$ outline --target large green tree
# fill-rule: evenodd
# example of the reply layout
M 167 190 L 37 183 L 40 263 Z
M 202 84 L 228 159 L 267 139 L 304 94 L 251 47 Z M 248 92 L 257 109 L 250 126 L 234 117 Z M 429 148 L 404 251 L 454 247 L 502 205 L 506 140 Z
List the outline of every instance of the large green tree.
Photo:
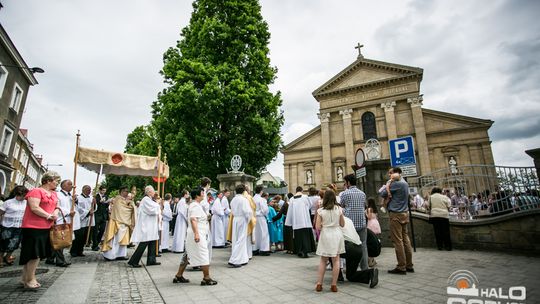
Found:
M 161 72 L 168 87 L 161 92 L 152 106 L 153 119 L 151 124 L 157 140 L 167 154 L 172 175 L 178 183 L 188 182 L 204 176 L 215 178 L 217 174 L 224 173 L 230 166 L 230 158 L 237 153 L 242 157 L 246 173 L 257 175 L 276 155 L 281 144 L 280 131 L 283 121 L 280 93 L 273 94 L 269 89 L 276 76 L 277 69 L 270 64 L 268 44 L 270 37 L 267 23 L 262 19 L 260 3 L 256 0 L 198 0 L 193 3 L 193 11 L 189 25 L 182 30 L 180 41 L 164 53 L 164 66 Z

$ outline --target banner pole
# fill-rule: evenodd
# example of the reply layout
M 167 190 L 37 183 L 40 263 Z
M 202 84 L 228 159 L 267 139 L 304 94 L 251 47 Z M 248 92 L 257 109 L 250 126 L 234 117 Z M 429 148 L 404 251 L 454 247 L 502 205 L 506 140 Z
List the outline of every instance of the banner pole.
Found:
M 76 145 L 74 163 L 73 187 L 72 192 L 72 201 L 71 212 L 74 212 L 76 199 L 76 190 L 77 174 L 78 160 L 79 154 L 80 134 L 80 130 L 78 130 L 76 136 Z
M 158 148 L 158 162 L 157 164 L 158 168 L 157 185 L 157 192 L 159 196 L 160 194 L 160 188 L 161 182 L 160 184 L 161 174 L 161 145 L 159 145 Z

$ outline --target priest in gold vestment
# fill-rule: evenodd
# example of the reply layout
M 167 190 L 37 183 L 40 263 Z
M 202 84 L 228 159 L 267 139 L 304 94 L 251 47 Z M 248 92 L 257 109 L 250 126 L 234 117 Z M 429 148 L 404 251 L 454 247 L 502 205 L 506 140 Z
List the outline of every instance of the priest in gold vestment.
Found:
M 127 246 L 130 242 L 130 232 L 132 231 L 135 224 L 135 206 L 132 200 L 128 200 L 128 191 L 127 187 L 120 187 L 120 195 L 116 196 L 113 200 L 110 207 L 111 213 L 103 239 L 102 249 L 103 255 L 106 260 L 127 260 Z

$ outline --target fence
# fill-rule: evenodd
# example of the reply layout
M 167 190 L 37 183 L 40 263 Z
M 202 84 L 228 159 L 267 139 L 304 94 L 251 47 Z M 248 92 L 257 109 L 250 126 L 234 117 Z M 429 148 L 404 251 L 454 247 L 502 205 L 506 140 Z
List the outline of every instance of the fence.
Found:
M 436 186 L 442 188 L 444 193 L 450 197 L 452 202 L 451 217 L 455 220 L 472 220 L 476 218 L 492 216 L 538 208 L 540 204 L 539 191 L 540 193 L 540 185 L 535 167 L 516 167 L 485 165 L 468 165 L 453 167 L 436 171 L 410 180 L 410 186 L 417 187 L 419 195 L 426 201 L 432 188 Z M 417 198 L 413 208 L 421 212 L 426 210 L 420 205 L 421 200 Z

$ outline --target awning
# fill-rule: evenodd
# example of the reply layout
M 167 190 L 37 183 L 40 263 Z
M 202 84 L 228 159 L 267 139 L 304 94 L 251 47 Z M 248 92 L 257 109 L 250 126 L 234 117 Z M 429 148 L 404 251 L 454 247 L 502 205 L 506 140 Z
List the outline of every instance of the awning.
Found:
M 123 153 L 103 151 L 89 148 L 79 147 L 79 152 L 77 162 L 78 164 L 87 169 L 99 173 L 100 171 L 100 167 L 103 166 L 101 172 L 104 174 L 122 175 L 139 176 L 158 176 L 158 166 L 161 166 L 160 175 L 163 177 L 169 177 L 169 167 L 156 157 L 138 155 Z

